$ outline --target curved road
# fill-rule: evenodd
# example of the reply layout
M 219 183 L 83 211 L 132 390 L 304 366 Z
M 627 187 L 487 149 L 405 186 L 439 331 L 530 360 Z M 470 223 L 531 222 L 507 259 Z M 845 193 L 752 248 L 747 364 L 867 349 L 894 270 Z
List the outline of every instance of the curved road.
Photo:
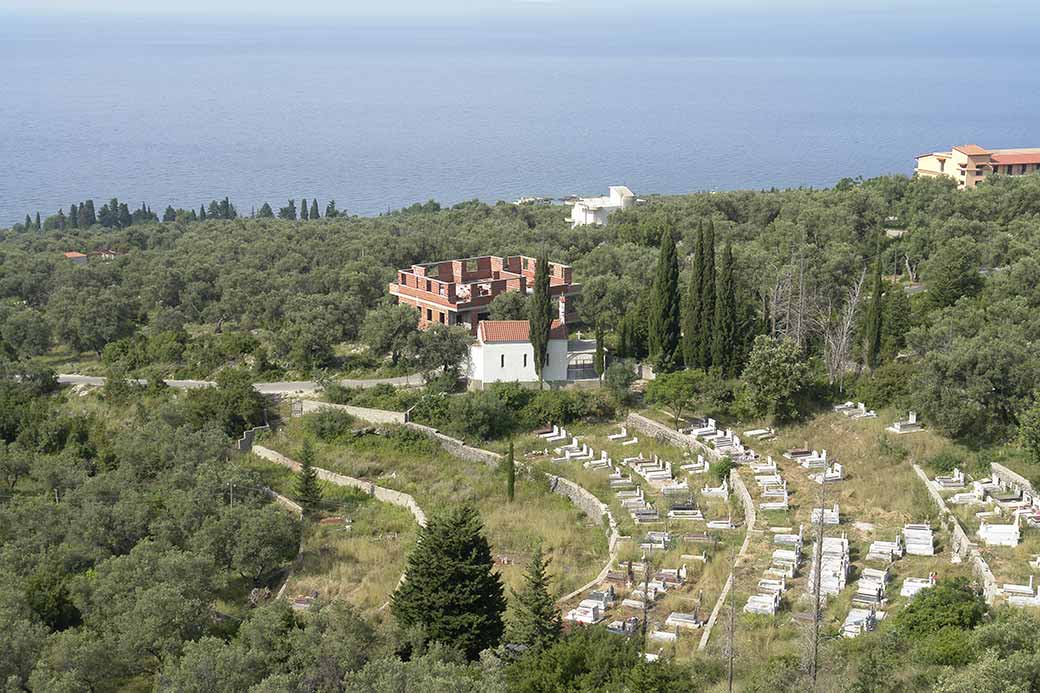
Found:
M 254 389 L 263 394 L 314 394 L 322 389 L 320 383 L 313 381 L 280 381 L 276 382 L 254 383 Z M 343 387 L 366 388 L 382 384 L 388 384 L 396 386 L 421 385 L 424 381 L 421 374 L 404 376 L 372 379 L 342 379 L 338 381 Z M 56 377 L 59 383 L 72 385 L 83 384 L 98 386 L 104 385 L 106 380 L 104 377 L 73 374 L 60 374 Z M 168 387 L 184 390 L 214 386 L 216 382 L 201 380 L 177 380 L 169 379 L 164 381 Z M 137 379 L 137 383 L 146 385 L 147 380 Z

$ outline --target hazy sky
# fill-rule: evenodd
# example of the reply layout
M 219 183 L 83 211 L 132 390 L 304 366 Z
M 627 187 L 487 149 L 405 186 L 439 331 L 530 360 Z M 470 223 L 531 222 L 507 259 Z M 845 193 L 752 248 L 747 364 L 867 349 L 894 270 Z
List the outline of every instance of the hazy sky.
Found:
M 590 12 L 624 15 L 645 15 L 658 12 L 743 11 L 781 12 L 791 10 L 810 10 L 820 8 L 883 12 L 892 11 L 900 12 L 930 10 L 945 12 L 979 6 L 968 0 L 369 0 L 8 0 L 0 0 L 0 10 L 17 10 L 97 12 L 199 14 L 232 14 L 247 13 L 251 16 L 285 14 L 300 16 L 338 15 L 379 17 L 398 16 L 446 16 L 510 13 L 528 14 Z M 1007 0 L 999 4 L 1004 11 L 1035 7 L 1033 0 Z

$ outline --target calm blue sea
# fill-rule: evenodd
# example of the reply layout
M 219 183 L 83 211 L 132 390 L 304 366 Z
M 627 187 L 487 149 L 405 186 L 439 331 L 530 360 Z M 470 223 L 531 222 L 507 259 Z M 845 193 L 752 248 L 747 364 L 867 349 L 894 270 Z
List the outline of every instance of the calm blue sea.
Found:
M 275 207 L 290 197 L 333 199 L 351 212 L 370 215 L 432 197 L 446 204 L 476 197 L 490 201 L 523 196 L 603 193 L 609 184 L 625 183 L 638 193 L 829 185 L 842 177 L 911 172 L 914 154 L 969 141 L 988 147 L 1040 146 L 1040 72 L 1034 19 L 1012 21 L 1001 42 L 949 19 L 920 17 L 909 23 L 890 18 L 684 17 L 618 24 L 561 18 L 545 24 L 496 20 L 407 25 L 340 20 L 283 22 L 0 16 L 0 227 L 39 209 L 45 215 L 87 197 L 189 207 L 228 194 L 243 213 L 267 200 Z

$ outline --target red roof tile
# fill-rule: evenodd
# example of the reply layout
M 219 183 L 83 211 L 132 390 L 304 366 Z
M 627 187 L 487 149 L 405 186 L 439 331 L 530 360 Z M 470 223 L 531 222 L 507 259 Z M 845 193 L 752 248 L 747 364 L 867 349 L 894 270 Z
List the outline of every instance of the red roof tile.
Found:
M 993 154 L 991 158 L 993 163 L 1003 165 L 1026 164 L 1033 164 L 1040 163 L 1040 152 L 1034 152 L 1032 153 L 1020 153 L 998 154 Z
M 954 147 L 952 148 L 970 156 L 987 155 L 989 151 L 975 144 L 968 144 Z
M 525 342 L 530 340 L 530 331 L 529 320 L 484 320 L 479 323 L 480 340 L 485 343 L 506 342 Z M 567 339 L 567 332 L 566 325 L 557 320 L 553 320 L 550 336 L 551 339 Z

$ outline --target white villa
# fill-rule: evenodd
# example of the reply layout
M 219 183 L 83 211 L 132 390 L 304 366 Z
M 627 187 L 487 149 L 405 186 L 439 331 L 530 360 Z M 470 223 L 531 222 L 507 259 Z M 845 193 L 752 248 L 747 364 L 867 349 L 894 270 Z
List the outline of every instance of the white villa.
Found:
M 567 220 L 572 224 L 572 228 L 582 225 L 606 225 L 609 215 L 619 209 L 626 209 L 634 205 L 637 198 L 627 186 L 610 186 L 607 196 L 588 198 L 580 198 L 576 200 L 570 216 Z
M 527 320 L 484 320 L 479 323 L 476 340 L 470 347 L 468 371 L 469 387 L 473 389 L 483 389 L 484 385 L 499 382 L 537 383 L 538 379 L 534 364 L 534 352 L 530 340 L 530 326 Z M 553 320 L 547 352 L 547 362 L 543 370 L 543 380 L 548 383 L 559 383 L 568 381 L 597 379 L 593 365 L 595 347 L 594 342 L 580 341 L 569 342 L 566 325 L 558 320 Z

